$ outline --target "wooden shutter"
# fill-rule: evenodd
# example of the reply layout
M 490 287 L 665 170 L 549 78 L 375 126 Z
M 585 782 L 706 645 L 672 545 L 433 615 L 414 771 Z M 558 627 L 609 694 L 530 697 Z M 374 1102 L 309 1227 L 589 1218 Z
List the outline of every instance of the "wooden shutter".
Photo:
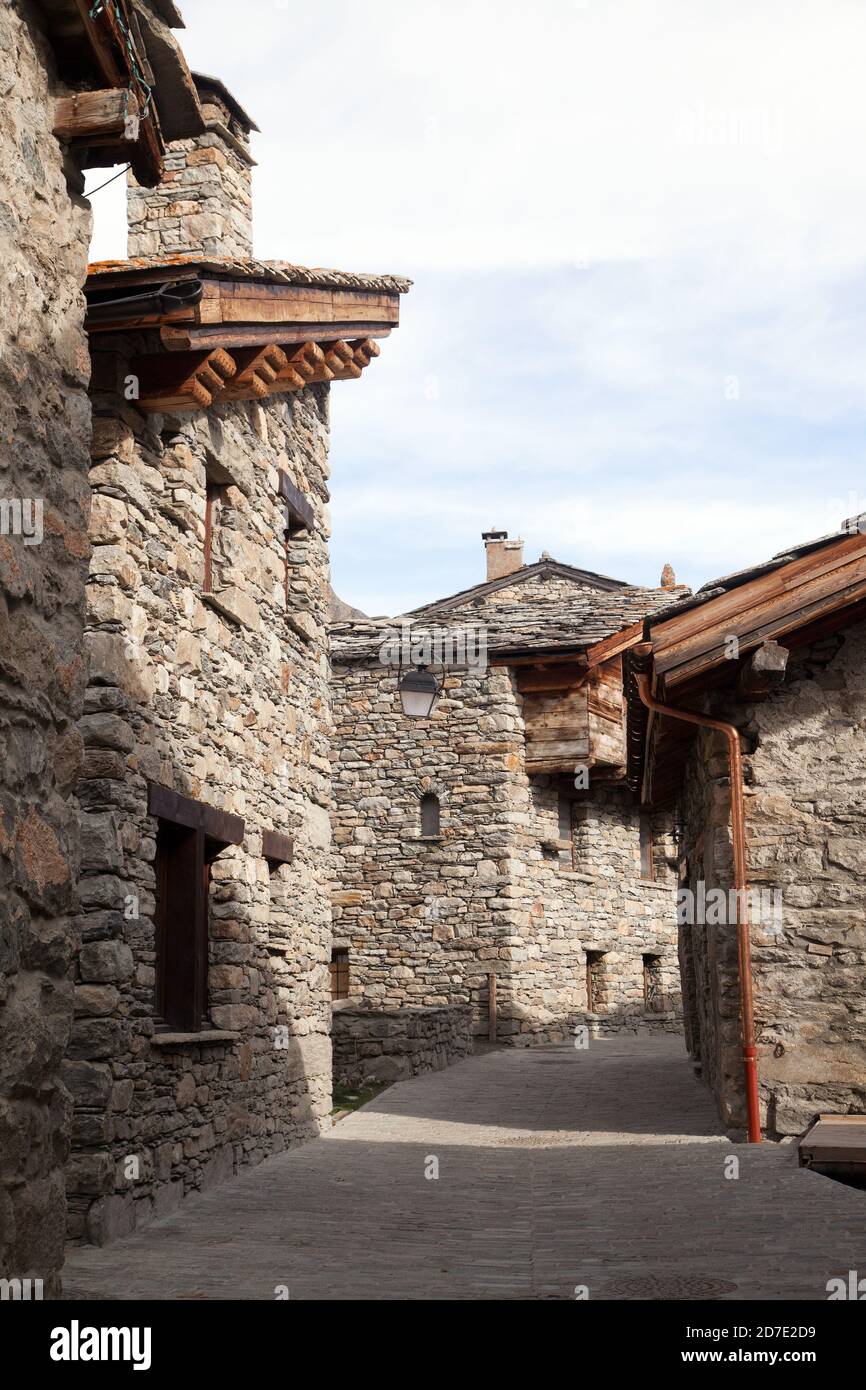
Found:
M 209 867 L 205 862 L 204 832 L 161 821 L 157 838 L 157 911 L 158 1009 L 168 1026 L 183 1031 L 199 1032 L 206 1008 L 207 968 L 207 887 Z

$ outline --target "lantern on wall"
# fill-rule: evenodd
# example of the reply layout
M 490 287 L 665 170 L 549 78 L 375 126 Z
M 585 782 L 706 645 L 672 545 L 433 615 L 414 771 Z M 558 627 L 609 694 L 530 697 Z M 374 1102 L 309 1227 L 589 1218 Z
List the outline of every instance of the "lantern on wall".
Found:
M 439 684 L 431 672 L 424 666 L 418 666 L 416 670 L 408 672 L 400 681 L 398 686 L 403 712 L 408 718 L 426 718 L 430 716 L 439 692 Z

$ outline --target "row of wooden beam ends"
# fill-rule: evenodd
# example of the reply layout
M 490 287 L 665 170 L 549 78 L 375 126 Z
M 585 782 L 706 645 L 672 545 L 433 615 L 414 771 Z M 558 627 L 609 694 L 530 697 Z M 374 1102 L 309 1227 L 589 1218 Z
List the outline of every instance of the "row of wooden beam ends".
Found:
M 247 400 L 264 400 L 276 394 L 296 391 L 317 383 L 356 379 L 380 352 L 378 344 L 369 338 L 359 340 L 281 345 L 274 343 L 229 351 L 219 347 L 209 350 L 168 353 L 134 359 L 129 370 L 138 383 L 138 406 L 146 411 L 205 409 L 217 403 Z

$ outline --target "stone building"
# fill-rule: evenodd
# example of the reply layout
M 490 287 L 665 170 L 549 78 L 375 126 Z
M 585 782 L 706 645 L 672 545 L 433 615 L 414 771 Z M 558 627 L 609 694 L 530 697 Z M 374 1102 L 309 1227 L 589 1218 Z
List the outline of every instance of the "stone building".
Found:
M 752 985 L 759 1118 L 765 1133 L 775 1137 L 802 1132 L 819 1113 L 863 1113 L 866 1108 L 866 1039 L 864 886 L 866 811 L 866 582 L 866 518 L 856 518 L 831 535 L 787 550 L 765 564 L 704 586 L 694 597 L 648 619 L 628 653 L 630 784 L 642 801 L 659 809 L 678 800 L 683 830 L 679 850 L 681 960 L 687 1043 L 730 1128 L 743 1131 L 748 1119 L 743 1047 L 751 1047 L 747 983 Z M 688 710 L 733 726 L 733 742 L 741 748 L 742 777 L 729 761 L 724 730 L 702 727 L 646 706 L 637 689 L 641 677 L 646 695 L 674 711 Z M 737 913 L 732 801 L 743 802 L 746 894 Z M 738 938 L 750 918 L 751 942 L 739 967 Z
M 0 845 L 0 1273 L 57 1291 L 68 1195 L 71 1238 L 104 1241 L 170 1208 L 186 1194 L 326 1126 L 330 1109 L 330 1037 L 328 427 L 330 382 L 359 379 L 396 323 L 407 281 L 255 261 L 252 255 L 250 119 L 220 81 L 190 74 L 169 30 L 181 22 L 172 1 L 16 4 L 2 8 L 0 47 L 7 94 L 0 117 L 4 287 L 0 367 L 4 484 L 0 507 L 3 775 Z M 132 259 L 86 268 L 90 223 L 82 170 L 129 163 Z
M 332 628 L 334 675 L 334 966 L 343 969 L 334 1028 L 352 1037 L 362 1073 L 390 1072 L 377 1031 L 383 1012 L 470 1006 L 472 1031 L 517 1044 L 564 1039 L 581 1023 L 591 1030 L 678 1028 L 679 991 L 676 946 L 673 816 L 666 808 L 654 818 L 644 814 L 626 784 L 621 657 L 615 642 L 594 661 L 589 654 L 607 638 L 678 596 L 674 588 L 641 589 L 551 560 L 523 565 L 521 543 L 495 530 L 485 534 L 487 580 L 395 620 L 338 622 Z M 443 688 L 429 719 L 409 719 L 403 714 L 397 685 L 417 664 L 431 666 Z M 369 1048 L 361 1048 L 361 1021 L 368 1017 Z
M 328 442 L 330 382 L 358 379 L 397 320 L 406 281 L 258 262 L 252 257 L 250 119 L 219 81 L 193 76 L 205 123 L 202 135 L 168 146 L 165 180 L 152 191 L 131 185 L 131 260 L 93 265 L 87 283 L 92 372 L 91 562 L 87 589 L 86 644 L 90 672 L 80 725 L 85 761 L 77 788 L 83 834 L 73 1024 L 66 1067 L 75 1105 L 74 1149 L 68 1180 L 71 1237 L 103 1242 L 173 1208 L 183 1197 L 328 1126 L 331 1106 L 330 957 Z
M 126 0 L 118 0 L 98 14 L 63 0 L 8 0 L 0 9 L 0 205 L 0 627 L 0 738 L 3 772 L 0 793 L 0 1273 L 13 1279 L 41 1278 L 46 1295 L 56 1290 L 63 1251 L 64 1167 L 69 1145 L 68 1096 L 61 1080 L 61 1062 L 72 1024 L 71 921 L 79 855 L 77 820 L 71 798 L 81 759 L 80 715 L 86 675 L 82 636 L 88 551 L 89 371 L 83 287 L 91 227 L 90 208 L 83 196 L 83 170 L 131 162 L 142 184 L 154 184 L 163 173 L 164 139 L 182 138 L 202 127 L 184 64 L 170 33 L 174 5 L 136 3 L 138 20 L 160 52 L 160 91 L 143 45 L 122 36 L 135 22 Z

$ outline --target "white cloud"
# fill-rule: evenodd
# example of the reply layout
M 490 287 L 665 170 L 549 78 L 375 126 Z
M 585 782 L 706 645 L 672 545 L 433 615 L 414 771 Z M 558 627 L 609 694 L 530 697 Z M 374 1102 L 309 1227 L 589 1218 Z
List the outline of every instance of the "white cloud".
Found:
M 311 8 L 249 0 L 250 24 L 239 27 L 234 0 L 187 0 L 185 46 L 194 64 L 223 76 L 259 122 L 258 237 L 260 254 L 363 267 L 405 269 L 558 265 L 582 255 L 607 262 L 728 246 L 770 265 L 859 258 L 866 192 L 856 170 L 866 134 L 860 73 L 866 14 L 856 0 L 831 0 L 824 4 L 737 1 L 696 7 L 692 0 L 590 0 L 584 5 L 545 0 L 530 9 L 516 0 L 436 0 L 436 4 L 381 0 L 361 5 L 342 0 Z
M 255 140 L 256 252 L 309 264 L 404 272 L 417 280 L 397 332 L 362 380 L 334 390 L 334 565 L 337 590 L 369 611 L 397 610 L 481 577 L 480 530 L 494 523 L 525 534 L 531 558 L 545 548 L 569 561 L 650 583 L 666 559 L 695 584 L 837 525 L 863 473 L 866 183 L 859 174 L 866 134 L 861 72 L 866 12 L 858 0 L 696 3 L 684 0 L 452 0 L 371 0 L 304 8 L 292 0 L 248 0 L 241 26 L 235 0 L 183 0 L 188 29 L 179 35 L 193 67 L 222 77 L 263 128 Z M 100 255 L 120 254 L 121 182 L 97 195 Z

